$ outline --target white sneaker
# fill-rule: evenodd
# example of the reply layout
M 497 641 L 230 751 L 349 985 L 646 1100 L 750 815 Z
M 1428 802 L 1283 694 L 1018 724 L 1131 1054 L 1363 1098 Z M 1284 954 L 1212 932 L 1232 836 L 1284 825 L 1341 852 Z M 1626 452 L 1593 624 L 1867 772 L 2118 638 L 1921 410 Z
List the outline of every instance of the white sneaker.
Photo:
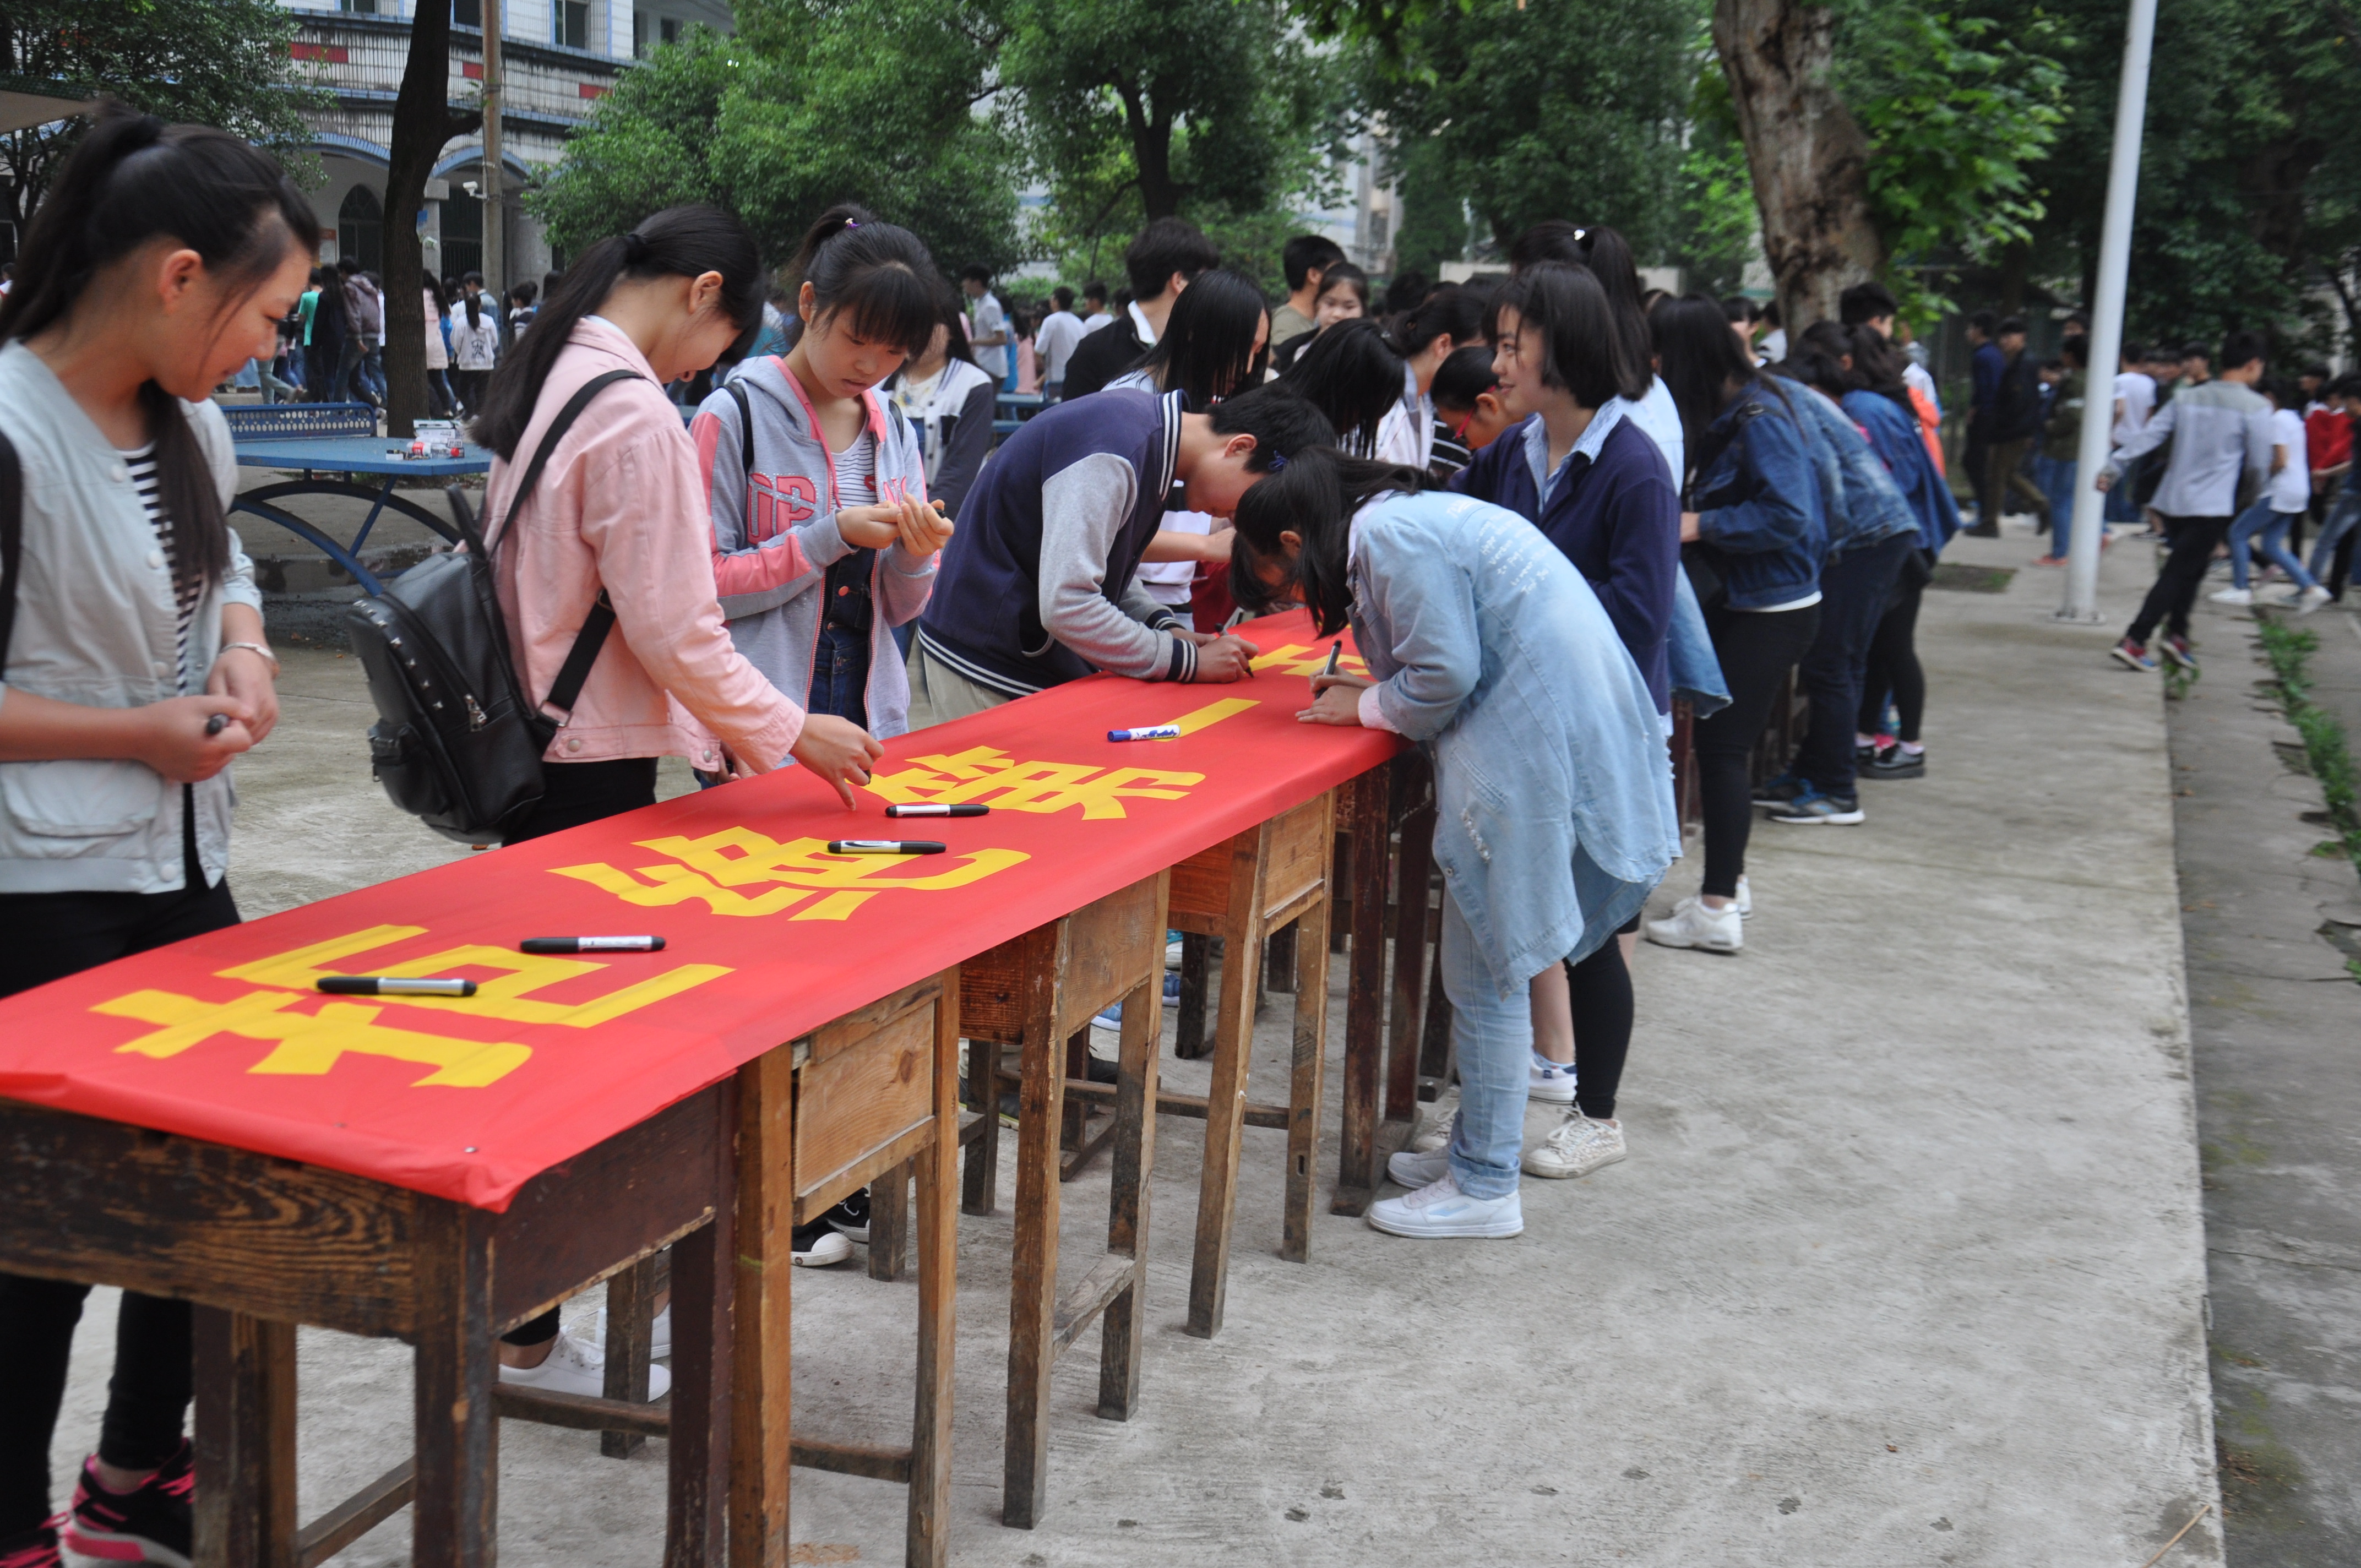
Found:
M 823 1222 L 816 1222 L 818 1229 L 807 1236 L 799 1233 L 793 1236 L 791 1244 L 791 1260 L 794 1266 L 829 1266 L 844 1261 L 852 1255 L 853 1245 L 850 1239 Z
M 1402 1187 L 1415 1190 L 1429 1186 L 1448 1173 L 1448 1146 L 1430 1152 L 1398 1151 L 1389 1157 L 1387 1172 L 1389 1179 Z
M 1529 1099 L 1561 1104 L 1571 1104 L 1576 1097 L 1576 1076 L 1574 1063 L 1554 1063 L 1534 1054 L 1530 1061 L 1528 1091 Z
M 668 1305 L 656 1315 L 653 1325 L 651 1355 L 656 1358 L 667 1357 L 672 1352 L 672 1321 Z M 608 1310 L 602 1304 L 597 1314 L 593 1342 L 604 1354 L 608 1342 Z
M 2234 606 L 2248 606 L 2254 602 L 2252 591 L 2233 587 L 2218 590 L 2207 595 L 2210 601 Z
M 1165 953 L 1165 968 L 1169 970 L 1177 970 L 1181 967 L 1183 959 L 1182 938 L 1174 937 L 1166 943 Z
M 1749 878 L 1742 874 L 1738 878 L 1732 906 L 1742 919 L 1750 917 L 1753 912 Z
M 1421 1154 L 1432 1153 L 1447 1148 L 1460 1101 L 1460 1089 L 1455 1084 L 1444 1089 L 1437 1100 L 1422 1107 L 1422 1118 L 1408 1147 L 1410 1151 Z
M 1626 1146 L 1619 1124 L 1587 1118 L 1578 1108 L 1569 1108 L 1565 1120 L 1539 1145 L 1524 1153 L 1521 1165 L 1527 1175 L 1546 1178 L 1576 1178 L 1626 1157 Z
M 1699 897 L 1693 895 L 1680 899 L 1668 918 L 1643 922 L 1643 932 L 1649 940 L 1659 945 L 1734 954 L 1742 949 L 1742 917 L 1734 905 L 1715 911 L 1705 906 Z
M 595 1346 L 561 1331 L 545 1360 L 534 1367 L 500 1366 L 499 1376 L 502 1383 L 566 1394 L 603 1398 L 605 1354 Z M 649 1367 L 649 1401 L 661 1400 L 670 1391 L 671 1373 L 662 1365 Z
M 1504 1239 L 1522 1234 L 1521 1198 L 1515 1191 L 1497 1199 L 1473 1199 L 1460 1192 L 1455 1179 L 1447 1171 L 1441 1179 L 1400 1198 L 1379 1201 L 1372 1205 L 1367 1215 L 1369 1225 L 1387 1234 L 1413 1238 L 1477 1237 Z
M 2331 601 L 2331 593 L 2323 586 L 2316 584 L 2301 591 L 2288 601 L 2297 615 L 2309 615 Z

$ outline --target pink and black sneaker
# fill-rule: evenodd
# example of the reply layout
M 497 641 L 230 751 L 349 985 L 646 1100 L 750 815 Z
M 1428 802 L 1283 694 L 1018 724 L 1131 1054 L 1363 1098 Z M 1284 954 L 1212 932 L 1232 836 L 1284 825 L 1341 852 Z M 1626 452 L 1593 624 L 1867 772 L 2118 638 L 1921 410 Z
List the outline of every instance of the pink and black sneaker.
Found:
M 126 1495 L 111 1492 L 99 1482 L 88 1460 L 82 1468 L 62 1535 L 62 1545 L 77 1553 L 104 1561 L 162 1565 L 166 1568 L 192 1568 L 193 1473 L 192 1445 L 184 1439 L 179 1451 L 140 1486 Z M 1 1559 L 0 1568 L 12 1568 Z
M 56 1527 L 60 1521 L 61 1516 L 30 1530 L 17 1533 L 0 1540 L 0 1568 L 63 1568 Z

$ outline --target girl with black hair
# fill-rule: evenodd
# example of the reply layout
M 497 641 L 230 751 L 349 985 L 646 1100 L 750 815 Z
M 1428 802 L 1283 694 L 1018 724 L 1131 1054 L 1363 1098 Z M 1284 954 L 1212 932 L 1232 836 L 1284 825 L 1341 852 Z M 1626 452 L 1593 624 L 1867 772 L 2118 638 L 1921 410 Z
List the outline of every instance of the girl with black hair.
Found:
M 1350 623 L 1370 676 L 1318 676 L 1302 721 L 1389 729 L 1429 747 L 1438 805 L 1433 850 L 1446 886 L 1439 959 L 1462 1090 L 1448 1146 L 1392 1156 L 1388 1173 L 1411 1192 L 1371 1205 L 1370 1223 L 1385 1233 L 1413 1237 L 1516 1235 L 1522 1228 L 1518 1186 L 1533 1038 L 1528 989 L 1536 974 L 1615 950 L 1614 931 L 1639 910 L 1680 849 L 1664 731 L 1653 697 L 1598 598 L 1563 553 L 1517 513 L 1470 498 L 1429 492 L 1423 473 L 1317 449 L 1301 453 L 1238 503 L 1233 574 L 1242 601 L 1256 609 L 1301 594 L 1324 637 Z
M 1666 383 L 1653 370 L 1653 352 L 1646 294 L 1642 288 L 1633 253 L 1618 230 L 1605 226 L 1580 227 L 1561 220 L 1547 220 L 1530 228 L 1511 245 L 1512 276 L 1553 261 L 1587 269 L 1599 281 L 1612 313 L 1619 360 L 1629 368 L 1622 390 L 1623 412 L 1656 441 L 1677 484 L 1686 475 L 1685 436 L 1679 413 Z
M 0 995 L 238 922 L 225 877 L 233 800 L 231 760 L 269 736 L 279 711 L 258 591 L 226 515 L 238 481 L 231 437 L 210 392 L 248 358 L 268 354 L 302 291 L 320 231 L 309 203 L 269 158 L 223 131 L 159 121 L 111 104 L 100 110 L 30 222 L 14 285 L 0 307 L 0 426 L 22 470 L 22 577 L 0 616 Z M 192 1464 L 181 1428 L 192 1392 L 190 1305 L 125 1291 L 101 1438 L 61 1522 L 49 1519 L 49 1447 L 87 1286 L 0 1276 L 0 1560 L 14 1568 L 56 1568 L 60 1543 L 114 1561 L 186 1563 L 192 1551 Z
M 1296 363 L 1321 334 L 1344 322 L 1364 319 L 1369 314 L 1370 288 L 1367 272 L 1350 262 L 1338 261 L 1324 269 L 1312 309 L 1313 332 L 1285 342 L 1273 361 L 1275 369 L 1283 374 Z
M 1660 305 L 1651 321 L 1659 368 L 1681 416 L 1691 468 L 1683 489 L 1684 564 L 1697 590 L 1731 701 L 1697 722 L 1692 734 L 1702 795 L 1706 861 L 1700 893 L 1679 901 L 1669 918 L 1645 922 L 1643 934 L 1658 944 L 1734 954 L 1742 948 L 1741 918 L 1752 904 L 1742 875 L 1752 812 L 1748 762 L 1784 679 L 1813 642 L 1819 617 L 1819 566 L 1828 541 L 1818 473 L 1786 394 L 1763 377 L 1743 351 L 1719 302 L 1699 293 Z
M 1185 409 L 1202 412 L 1223 399 L 1263 381 L 1270 319 L 1260 287 L 1242 273 L 1224 267 L 1200 275 L 1175 302 L 1162 335 L 1131 371 L 1107 383 L 1107 389 L 1129 388 L 1159 394 L 1180 392 Z M 1157 602 L 1177 608 L 1190 606 L 1202 571 L 1228 562 L 1228 534 L 1208 512 L 1170 506 L 1137 571 L 1137 579 Z
M 435 418 L 454 418 L 459 410 L 447 374 L 449 363 L 449 306 L 441 286 L 430 272 L 423 276 L 423 290 L 425 375 L 430 411 Z
M 1455 350 L 1437 370 L 1430 390 L 1435 429 L 1429 470 L 1442 480 L 1465 468 L 1476 454 L 1488 446 L 1517 421 L 1509 413 L 1499 391 L 1492 347 L 1478 344 Z
M 924 456 L 917 433 L 873 390 L 929 344 L 945 287 L 924 244 L 906 229 L 878 221 L 859 206 L 842 205 L 827 212 L 808 232 L 795 267 L 801 332 L 786 355 L 748 359 L 702 404 L 691 426 L 703 470 L 714 542 L 713 568 L 732 641 L 774 685 L 796 696 L 809 713 L 833 715 L 886 739 L 906 730 L 909 690 L 893 630 L 914 620 L 931 591 L 937 551 L 950 533 L 950 521 L 928 505 Z
M 997 392 L 989 376 L 976 363 L 966 335 L 964 310 L 953 291 L 938 289 L 937 317 L 925 347 L 904 366 L 889 384 L 893 402 L 918 432 L 924 458 L 927 492 L 949 517 L 956 518 L 992 446 Z
M 453 316 L 453 358 L 458 378 L 457 389 L 460 405 L 471 415 L 480 410 L 489 378 L 497 366 L 500 353 L 500 322 L 489 298 L 482 292 L 480 275 L 470 272 L 464 282 L 461 302 Z
M 1457 347 L 1485 338 L 1485 302 L 1479 295 L 1448 284 L 1431 292 L 1395 320 L 1390 334 L 1393 347 L 1405 358 L 1404 387 L 1400 402 L 1382 419 L 1374 454 L 1379 459 L 1427 469 L 1433 464 L 1436 424 L 1432 391 L 1440 368 Z
M 1336 432 L 1343 451 L 1364 456 L 1373 454 L 1385 417 L 1401 404 L 1405 367 L 1377 322 L 1358 320 L 1340 323 L 1301 341 L 1310 345 L 1281 378 L 1280 383 L 1321 410 Z

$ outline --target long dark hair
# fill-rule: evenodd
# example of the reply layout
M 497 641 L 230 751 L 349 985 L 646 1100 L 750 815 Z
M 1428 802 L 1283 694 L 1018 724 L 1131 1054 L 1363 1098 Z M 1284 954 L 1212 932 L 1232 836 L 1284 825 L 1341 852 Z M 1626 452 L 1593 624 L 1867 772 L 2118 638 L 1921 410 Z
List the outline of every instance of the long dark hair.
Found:
M 1389 492 L 1411 493 L 1437 488 L 1438 481 L 1423 470 L 1351 455 L 1328 446 L 1301 450 L 1279 471 L 1246 490 L 1236 507 L 1230 588 L 1240 606 L 1256 614 L 1276 608 L 1290 597 L 1286 589 L 1299 587 L 1322 635 L 1334 635 L 1347 623 L 1351 601 L 1347 563 L 1350 518 L 1371 499 Z M 1277 586 L 1265 582 L 1265 572 L 1285 564 L 1283 531 L 1296 531 L 1301 542 L 1300 555 Z
M 1148 372 L 1161 392 L 1184 391 L 1189 410 L 1203 412 L 1213 401 L 1261 382 L 1268 346 L 1256 347 L 1257 329 L 1268 309 L 1259 286 L 1242 273 L 1224 267 L 1200 274 L 1175 301 L 1162 334 L 1134 367 Z
M 1382 328 L 1375 320 L 1363 318 L 1340 322 L 1320 332 L 1281 378 L 1284 384 L 1319 409 L 1335 429 L 1345 449 L 1374 450 L 1379 423 L 1387 412 L 1402 400 L 1405 383 L 1403 360 L 1388 343 Z
M 807 232 L 792 269 L 798 280 L 812 285 L 816 320 L 842 312 L 849 330 L 866 340 L 900 345 L 911 358 L 923 354 L 939 314 L 939 299 L 946 286 L 926 246 L 909 230 L 877 220 L 863 207 L 845 203 L 828 210 Z
M 1493 298 L 1493 336 L 1499 337 L 1499 313 L 1516 310 L 1521 326 L 1537 330 L 1544 345 L 1543 382 L 1568 390 L 1578 404 L 1594 410 L 1620 396 L 1636 402 L 1647 395 L 1653 377 L 1646 356 L 1634 355 L 1602 284 L 1588 269 L 1547 261 L 1512 275 Z
M 1640 369 L 1640 391 L 1622 394 L 1635 401 L 1644 395 L 1653 378 L 1651 332 L 1634 254 L 1620 231 L 1605 226 L 1579 226 L 1562 220 L 1546 220 L 1529 228 L 1512 243 L 1510 253 L 1513 278 L 1533 268 L 1554 262 L 1585 268 L 1596 278 L 1609 302 L 1623 355 Z
M 1445 284 L 1428 294 L 1421 303 L 1400 314 L 1392 323 L 1390 335 L 1398 352 L 1410 358 L 1424 352 L 1438 336 L 1450 335 L 1455 350 L 1488 334 L 1486 323 L 1490 313 L 1487 298 L 1459 285 Z
M 1731 397 L 1730 386 L 1763 385 L 1761 373 L 1740 346 L 1722 304 L 1706 294 L 1695 293 L 1660 303 L 1650 319 L 1658 367 L 1679 411 L 1688 453 L 1700 451 L 1707 431 Z
M 552 367 L 582 318 L 597 311 L 620 281 L 719 273 L 722 280 L 720 308 L 743 334 L 759 323 L 763 295 L 759 251 L 752 236 L 737 218 L 708 205 L 669 207 L 643 220 L 631 233 L 598 241 L 569 267 L 551 296 L 544 302 L 520 347 L 491 374 L 483 411 L 473 425 L 475 440 L 512 461 Z
M 151 238 L 166 236 L 195 252 L 233 303 L 260 286 L 293 252 L 316 253 L 321 229 L 309 203 L 271 159 L 229 133 L 201 126 L 171 125 L 110 102 L 104 105 L 30 220 L 11 291 L 0 302 L 0 342 L 32 338 L 67 321 L 98 273 Z M 155 451 L 160 507 L 169 521 L 178 587 L 211 581 L 228 565 L 228 534 L 211 465 L 177 400 L 151 379 L 140 385 L 138 398 Z
M 977 366 L 966 329 L 966 315 L 961 296 L 957 290 L 948 285 L 939 285 L 937 289 L 937 318 L 946 330 L 946 362 L 958 361 Z M 923 342 L 918 353 L 923 354 L 926 346 Z

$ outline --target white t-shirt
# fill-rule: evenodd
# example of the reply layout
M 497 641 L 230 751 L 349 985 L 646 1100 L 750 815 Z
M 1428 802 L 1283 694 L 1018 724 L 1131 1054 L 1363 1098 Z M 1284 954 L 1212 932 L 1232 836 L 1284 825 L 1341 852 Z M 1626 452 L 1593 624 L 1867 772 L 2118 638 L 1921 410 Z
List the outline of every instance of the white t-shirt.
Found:
M 971 304 L 972 339 L 978 340 L 1005 334 L 1005 314 L 997 298 L 988 291 Z M 973 351 L 977 363 L 998 382 L 1005 380 L 1008 370 L 1007 347 L 1004 345 L 986 346 L 979 341 Z
M 1086 336 L 1110 324 L 1114 318 L 1111 312 L 1103 310 L 1082 321 L 1082 334 Z
M 2270 439 L 2275 446 L 2286 448 L 2286 466 L 2269 479 L 2266 495 L 2272 510 L 2281 513 L 2301 512 L 2308 507 L 2312 496 L 2307 452 L 2307 436 L 2302 417 L 2293 410 L 2281 409 L 2270 416 Z
M 2157 386 L 2153 378 L 2143 372 L 2126 370 L 2114 377 L 2113 398 L 2122 405 L 2122 414 L 2112 426 L 2111 440 L 2114 444 L 2120 445 L 2145 427 L 2154 411 L 2157 400 Z
M 1786 357 L 1788 338 L 1784 327 L 1774 328 L 1763 338 L 1760 345 L 1760 352 L 1765 363 L 1778 363 Z
M 1060 383 L 1064 380 L 1069 359 L 1084 334 L 1085 329 L 1082 321 L 1069 311 L 1052 312 L 1045 317 L 1036 334 L 1035 352 L 1042 367 L 1042 379 L 1045 384 Z
M 1188 605 L 1199 564 L 1193 561 L 1140 562 L 1134 575 L 1151 598 L 1167 606 L 1180 608 Z M 1166 510 L 1159 522 L 1159 531 L 1204 535 L 1213 532 L 1214 519 L 1208 513 L 1187 510 Z M 1133 370 L 1109 382 L 1105 389 L 1140 389 L 1155 394 L 1159 390 L 1147 370 Z

